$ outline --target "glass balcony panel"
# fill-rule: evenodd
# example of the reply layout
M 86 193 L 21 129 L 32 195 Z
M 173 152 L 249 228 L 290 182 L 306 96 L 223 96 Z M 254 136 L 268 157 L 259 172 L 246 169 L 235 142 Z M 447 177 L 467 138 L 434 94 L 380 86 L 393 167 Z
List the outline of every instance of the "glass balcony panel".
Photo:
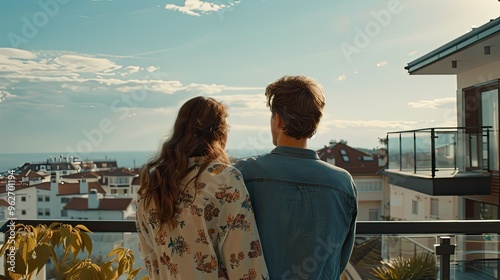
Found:
M 361 235 L 357 235 L 355 248 L 351 257 L 350 263 L 354 266 L 361 279 L 374 279 L 372 275 L 374 269 L 381 266 L 381 262 L 389 262 L 402 259 L 407 260 L 418 255 L 425 254 L 429 254 L 434 263 L 431 267 L 437 277 L 440 273 L 440 257 L 435 254 L 434 244 L 439 244 L 439 237 L 444 235 L 383 235 L 377 236 Z M 481 235 L 446 235 L 451 237 L 451 244 L 455 244 L 455 254 L 450 256 L 450 279 L 498 279 L 500 262 L 499 240 L 497 234 L 485 234 Z
M 399 170 L 401 166 L 400 165 L 400 152 L 399 154 L 400 149 L 399 138 L 399 134 L 389 134 L 388 137 L 388 153 L 389 157 L 388 162 L 388 168 L 390 169 L 394 169 Z
M 443 173 L 453 173 L 456 168 L 456 141 L 457 133 L 454 131 L 439 131 L 435 133 L 436 138 L 435 139 L 436 168 Z
M 415 168 L 415 164 L 414 155 L 415 155 L 414 142 L 413 133 L 402 133 L 401 136 L 401 170 L 404 171 L 409 171 L 413 172 Z
M 416 169 L 416 173 L 430 175 L 432 170 L 431 137 L 431 131 L 424 131 L 422 132 L 415 132 L 415 137 L 416 141 L 415 142 L 416 164 L 417 168 Z
M 421 254 L 429 254 L 432 262 L 431 268 L 436 276 L 440 274 L 440 257 L 436 256 L 434 245 L 439 244 L 440 236 L 449 236 L 451 243 L 456 245 L 454 254 L 450 257 L 451 279 L 498 279 L 500 262 L 500 240 L 498 235 L 498 221 L 487 222 L 488 225 L 480 224 L 481 221 L 463 221 L 459 227 L 455 221 L 442 221 L 438 223 L 422 223 L 417 226 L 411 223 L 402 222 L 396 227 L 399 222 L 384 222 L 377 222 L 367 227 L 366 224 L 360 227 L 363 234 L 357 234 L 355 238 L 355 246 L 351 257 L 349 266 L 346 273 L 352 273 L 354 268 L 358 278 L 351 279 L 374 279 L 371 274 L 376 267 L 381 267 L 381 261 L 388 262 L 401 258 L 405 260 Z M 93 249 L 90 257 L 94 263 L 101 263 L 106 260 L 105 256 L 113 249 L 116 244 L 120 244 L 134 253 L 135 259 L 134 267 L 144 267 L 143 259 L 139 257 L 138 244 L 138 234 L 134 232 L 119 232 L 109 233 L 96 231 L 97 228 L 106 229 L 114 226 L 107 221 L 89 221 L 95 233 L 89 235 L 93 241 Z M 470 229 L 481 228 L 481 231 L 496 231 L 497 233 L 487 233 L 470 235 L 460 234 L 411 234 L 412 229 L 419 231 L 429 226 L 429 231 L 439 231 L 441 226 L 444 232 L 449 232 L 450 227 L 467 232 L 477 232 Z M 57 279 L 53 264 L 49 262 L 45 268 L 46 279 Z M 120 225 L 127 230 L 133 231 L 135 224 L 131 221 L 123 221 Z M 82 259 L 89 258 L 87 254 L 79 253 L 78 258 Z M 144 268 L 136 280 L 147 274 Z M 4 243 L 6 235 L 1 235 L 0 243 Z M 391 234 L 369 234 L 373 232 L 386 232 Z M 61 248 L 55 251 L 61 254 Z M 1 267 L 2 271 L 6 267 Z M 406 233 L 401 234 L 397 231 Z

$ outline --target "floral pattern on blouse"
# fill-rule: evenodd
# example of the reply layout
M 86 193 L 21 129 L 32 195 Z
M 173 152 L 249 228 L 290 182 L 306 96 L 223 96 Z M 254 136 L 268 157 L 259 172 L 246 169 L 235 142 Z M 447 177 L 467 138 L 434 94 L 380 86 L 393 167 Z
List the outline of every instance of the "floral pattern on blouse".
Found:
M 139 235 L 140 254 L 145 260 L 145 266 L 151 279 L 221 279 L 258 280 L 269 279 L 268 273 L 265 263 L 260 241 L 250 200 L 240 172 L 233 167 L 213 161 L 200 175 L 195 186 L 194 180 L 189 181 L 198 173 L 198 168 L 193 169 L 190 174 L 180 183 L 188 184 L 183 192 L 179 195 L 173 229 L 168 224 L 161 227 L 158 218 L 157 206 L 152 201 L 147 205 L 141 197 L 137 197 L 136 225 Z M 190 165 L 197 165 L 203 162 L 203 157 L 190 158 Z

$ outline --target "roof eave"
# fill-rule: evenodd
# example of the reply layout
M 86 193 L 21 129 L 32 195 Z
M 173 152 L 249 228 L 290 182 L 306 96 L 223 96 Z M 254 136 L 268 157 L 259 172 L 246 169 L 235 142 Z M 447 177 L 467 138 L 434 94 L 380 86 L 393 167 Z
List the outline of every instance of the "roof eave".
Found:
M 500 17 L 499 17 L 473 30 L 442 46 L 419 58 L 413 61 L 408 63 L 408 65 L 404 67 L 410 75 L 413 74 L 418 74 L 417 71 L 431 64 L 447 57 L 476 43 L 489 37 L 499 32 L 500 32 Z

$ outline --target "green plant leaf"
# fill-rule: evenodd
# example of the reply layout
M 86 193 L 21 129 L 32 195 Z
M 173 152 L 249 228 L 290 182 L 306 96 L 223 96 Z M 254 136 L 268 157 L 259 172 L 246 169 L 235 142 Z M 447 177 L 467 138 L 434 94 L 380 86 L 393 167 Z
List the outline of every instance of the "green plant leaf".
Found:
M 90 257 L 92 250 L 93 243 L 91 239 L 87 233 L 83 232 L 82 231 L 81 235 L 83 243 L 84 246 L 88 253 L 89 258 Z
M 80 230 L 82 230 L 86 232 L 93 233 L 85 226 L 80 224 L 78 225 L 77 225 L 74 227 Z
M 127 280 L 131 280 L 135 279 L 138 274 L 142 268 L 140 267 L 138 268 L 137 268 L 129 272 L 129 274 L 127 278 Z

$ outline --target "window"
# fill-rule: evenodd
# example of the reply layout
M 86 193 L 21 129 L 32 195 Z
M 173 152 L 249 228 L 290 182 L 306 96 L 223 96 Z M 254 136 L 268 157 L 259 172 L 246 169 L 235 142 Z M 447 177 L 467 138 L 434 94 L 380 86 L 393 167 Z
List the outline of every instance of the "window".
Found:
M 372 161 L 374 160 L 372 156 L 363 156 L 358 158 L 360 159 L 358 160 L 363 161 Z
M 26 202 L 26 196 L 21 196 L 21 200 L 22 202 Z
M 43 209 L 42 208 L 38 208 L 37 215 L 39 216 L 43 216 Z
M 127 194 L 128 192 L 129 191 L 125 189 L 124 192 L 124 194 Z
M 111 189 L 111 194 L 116 194 L 117 192 L 117 190 L 115 189 Z
M 412 200 L 412 214 L 417 215 L 418 215 L 418 201 L 414 200 Z
M 344 161 L 345 162 L 349 162 L 349 158 L 345 149 L 341 149 L 340 152 L 341 155 Z
M 379 220 L 379 210 L 377 209 L 369 209 L 369 220 L 371 221 L 375 221 Z
M 439 215 L 439 199 L 437 198 L 431 198 L 430 213 L 431 217 L 438 217 Z
M 498 135 L 499 123 L 498 119 L 499 91 L 499 79 L 470 87 L 463 90 L 463 103 L 464 121 L 466 128 L 466 132 L 469 136 L 467 151 L 468 157 L 467 168 L 472 169 L 480 169 L 488 166 L 494 170 L 498 170 L 500 160 L 497 153 L 490 153 L 489 158 L 487 151 L 498 151 L 499 145 L 498 140 Z M 481 128 L 483 126 L 491 126 L 489 140 Z
M 46 216 L 50 216 L 50 209 L 46 208 L 45 210 L 45 214 Z
M 45 201 L 48 202 L 50 202 L 50 196 L 46 195 L 45 197 Z
M 67 217 L 68 214 L 66 209 L 62 209 L 61 212 L 61 217 Z
M 26 215 L 26 210 L 21 210 L 21 215 Z
M 43 202 L 43 196 L 42 195 L 38 195 L 38 202 Z

